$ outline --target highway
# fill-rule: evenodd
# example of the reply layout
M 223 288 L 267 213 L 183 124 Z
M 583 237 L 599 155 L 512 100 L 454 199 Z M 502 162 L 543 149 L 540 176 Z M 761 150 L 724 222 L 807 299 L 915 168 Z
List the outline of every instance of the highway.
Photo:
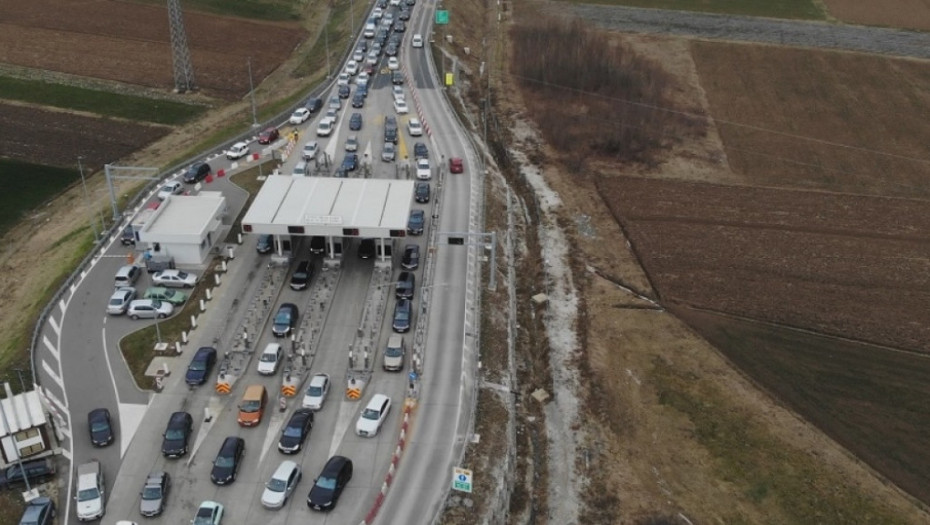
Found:
M 91 458 L 100 460 L 106 473 L 108 497 L 105 524 L 125 519 L 139 521 L 139 491 L 148 472 L 165 469 L 173 478 L 166 512 L 153 522 L 188 523 L 202 500 L 213 499 L 226 506 L 225 523 L 285 523 L 322 518 L 305 504 L 307 493 L 327 458 L 337 453 L 353 459 L 355 471 L 338 507 L 322 516 L 325 523 L 358 523 L 373 515 L 378 523 L 430 523 L 440 507 L 467 434 L 475 369 L 476 246 L 448 246 L 439 232 L 477 232 L 479 205 L 471 167 L 479 165 L 441 92 L 426 49 L 412 49 L 408 43 L 415 32 L 430 38 L 431 8 L 422 2 L 414 10 L 399 54 L 407 80 L 405 90 L 412 114 L 399 116 L 398 162 L 381 162 L 383 117 L 394 114 L 386 58 L 377 66 L 365 108 L 355 109 L 345 99 L 335 132 L 328 138 L 314 137 L 319 114 L 301 126 L 299 143 L 281 169 L 286 174 L 295 166 L 300 148 L 306 140 L 317 140 L 334 163 L 314 175 L 331 175 L 342 159 L 346 136 L 358 135 L 360 161 L 370 166 L 370 176 L 378 178 L 413 177 L 403 167 L 412 155 L 412 142 L 425 141 L 429 147 L 433 171 L 431 203 L 414 205 L 427 213 L 427 229 L 422 237 L 411 237 L 395 246 L 393 280 L 403 244 L 418 242 L 422 253 L 415 298 L 414 331 L 405 335 L 409 349 L 421 349 L 424 360 L 400 466 L 381 509 L 376 503 L 399 439 L 408 382 L 406 373 L 386 373 L 374 362 L 372 379 L 360 401 L 347 401 L 343 393 L 348 365 L 345 352 L 354 339 L 365 304 L 377 286 L 372 261 L 355 258 L 355 247 L 349 242 L 341 267 L 325 278 L 337 285 L 326 311 L 310 373 L 328 372 L 334 383 L 326 406 L 318 414 L 306 447 L 292 458 L 275 450 L 281 428 L 300 401 L 300 394 L 280 413 L 275 402 L 281 378 L 257 375 L 253 358 L 229 395 L 219 395 L 212 389 L 215 372 L 204 386 L 189 389 L 182 378 L 193 351 L 200 346 L 215 346 L 221 352 L 232 347 L 245 314 L 244 300 L 254 296 L 270 274 L 267 256 L 256 254 L 254 235 L 246 237 L 207 310 L 181 356 L 173 359 L 163 393 L 153 394 L 137 390 L 117 347 L 119 339 L 147 322 L 105 315 L 104 307 L 113 289 L 113 275 L 127 260 L 128 249 L 112 241 L 63 298 L 42 329 L 35 360 L 40 384 L 64 421 L 59 427 L 65 436 L 63 447 L 74 465 L 61 501 L 63 522 L 78 523 L 73 513 L 73 468 Z M 303 480 L 283 509 L 271 512 L 258 503 L 264 484 L 282 459 L 293 459 L 304 468 Z M 183 410 L 193 414 L 195 439 L 189 456 L 167 460 L 160 455 L 161 436 L 170 413 Z M 240 436 L 246 440 L 246 455 L 236 483 L 218 487 L 209 481 L 212 460 L 225 436 Z M 377 438 L 356 437 L 353 427 L 361 409 L 374 392 L 387 394 L 394 401 L 390 415 Z M 265 384 L 272 400 L 259 427 L 242 429 L 235 421 L 238 401 L 248 384 Z M 90 447 L 85 414 L 98 406 L 109 408 L 117 428 L 115 444 L 105 448 Z M 205 189 L 223 192 L 230 203 L 228 217 L 236 218 L 248 195 L 224 178 L 216 178 Z M 312 301 L 322 278 L 315 277 L 310 291 L 296 292 L 280 285 L 274 305 L 291 301 L 305 307 Z M 392 292 L 384 308 L 377 348 L 383 348 L 391 332 Z M 407 134 L 406 122 L 420 110 L 430 132 L 414 139 Z M 449 175 L 447 159 L 454 156 L 465 158 L 465 174 Z M 219 156 L 209 159 L 214 171 L 244 168 Z M 349 114 L 359 111 L 365 120 L 361 131 L 348 131 Z M 265 329 L 252 344 L 259 349 L 274 338 Z M 295 260 L 309 257 L 306 243 L 297 242 Z M 141 294 L 149 284 L 145 273 L 136 285 Z M 363 176 L 364 166 L 349 176 Z

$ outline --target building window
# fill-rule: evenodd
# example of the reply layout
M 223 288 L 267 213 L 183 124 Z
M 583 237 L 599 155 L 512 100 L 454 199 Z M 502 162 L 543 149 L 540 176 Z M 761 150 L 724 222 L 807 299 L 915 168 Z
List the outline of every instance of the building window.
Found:
M 18 450 L 21 457 L 28 457 L 41 452 L 46 448 L 45 444 L 38 427 L 34 427 L 19 432 L 13 435 Z

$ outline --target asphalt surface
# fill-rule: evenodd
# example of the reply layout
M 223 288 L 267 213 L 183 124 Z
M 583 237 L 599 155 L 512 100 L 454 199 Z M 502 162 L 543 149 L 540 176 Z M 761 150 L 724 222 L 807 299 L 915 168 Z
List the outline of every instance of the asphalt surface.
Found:
M 149 322 L 104 314 L 104 308 L 113 288 L 113 276 L 131 251 L 114 239 L 53 311 L 43 330 L 36 356 L 40 384 L 63 417 L 64 448 L 73 465 L 61 499 L 63 522 L 77 523 L 73 510 L 73 469 L 90 458 L 101 460 L 107 482 L 107 512 L 102 524 L 127 519 L 138 521 L 139 492 L 149 471 L 166 470 L 173 480 L 166 511 L 156 522 L 188 523 L 202 500 L 213 499 L 226 505 L 225 523 L 289 523 L 312 520 L 328 523 L 359 523 L 374 509 L 398 441 L 408 374 L 383 372 L 377 362 L 361 402 L 343 399 L 347 362 L 345 350 L 355 340 L 372 273 L 372 261 L 355 258 L 355 243 L 348 240 L 335 294 L 328 310 L 310 374 L 326 372 L 334 379 L 329 399 L 317 418 L 306 448 L 294 456 L 283 456 L 275 449 L 280 430 L 301 399 L 301 394 L 281 413 L 275 405 L 281 377 L 258 376 L 253 358 L 229 395 L 217 395 L 213 389 L 216 369 L 203 387 L 189 389 L 182 379 L 193 350 L 202 345 L 229 349 L 246 314 L 244 304 L 256 294 L 267 268 L 267 257 L 255 253 L 255 238 L 247 236 L 195 331 L 181 356 L 170 359 L 171 373 L 160 395 L 137 390 L 117 346 L 121 338 Z M 379 65 L 364 109 L 351 108 L 347 99 L 332 137 L 314 137 L 319 115 L 300 126 L 300 141 L 281 169 L 287 175 L 294 165 L 305 140 L 318 140 L 333 163 L 314 167 L 316 175 L 330 175 L 342 160 L 346 136 L 358 135 L 361 166 L 351 177 L 413 178 L 412 143 L 421 140 L 429 145 L 433 170 L 431 203 L 412 205 L 427 212 L 427 230 L 422 237 L 409 237 L 395 245 L 395 278 L 402 245 L 415 242 L 422 246 L 414 308 L 414 330 L 407 334 L 408 360 L 414 348 L 422 350 L 423 374 L 417 382 L 419 394 L 400 468 L 377 519 L 379 523 L 429 523 L 439 509 L 466 437 L 475 364 L 474 328 L 476 246 L 448 246 L 438 233 L 475 231 L 477 216 L 471 168 L 478 165 L 441 94 L 425 49 L 410 49 L 409 42 L 414 32 L 429 36 L 431 3 L 419 2 L 404 38 L 401 56 L 408 82 L 406 92 L 411 114 L 399 116 L 398 162 L 380 161 L 384 116 L 394 114 L 386 58 Z M 309 510 L 303 500 L 327 458 L 337 453 L 354 459 L 355 473 L 337 508 L 324 515 Z M 264 484 L 282 459 L 295 459 L 304 469 L 303 480 L 283 510 L 269 511 L 258 503 Z M 243 436 L 247 452 L 236 483 L 218 488 L 208 480 L 213 458 L 225 436 Z M 161 436 L 171 412 L 185 410 L 193 415 L 195 437 L 188 457 L 169 460 L 160 456 Z M 375 392 L 390 395 L 394 408 L 377 438 L 359 438 L 354 433 L 354 424 L 363 405 Z M 236 423 L 236 405 L 247 384 L 265 384 L 271 401 L 261 425 L 244 429 Z M 85 414 L 98 406 L 111 410 L 118 440 L 108 448 L 92 448 L 89 443 Z M 225 193 L 229 203 L 229 221 L 236 217 L 248 196 L 225 178 L 217 178 L 202 188 Z M 295 292 L 283 286 L 273 304 L 289 301 L 306 305 L 314 292 Z M 419 110 L 431 133 L 410 138 L 405 123 Z M 391 334 L 392 296 L 386 307 L 376 348 L 382 348 Z M 452 156 L 465 157 L 465 174 L 450 175 L 444 167 Z M 348 131 L 348 115 L 357 111 L 365 116 L 362 131 Z M 221 157 L 209 159 L 214 171 L 244 168 Z M 273 339 L 266 329 L 253 344 L 258 350 Z M 147 273 L 135 284 L 141 294 L 150 284 Z M 294 251 L 307 254 L 307 245 L 298 241 Z

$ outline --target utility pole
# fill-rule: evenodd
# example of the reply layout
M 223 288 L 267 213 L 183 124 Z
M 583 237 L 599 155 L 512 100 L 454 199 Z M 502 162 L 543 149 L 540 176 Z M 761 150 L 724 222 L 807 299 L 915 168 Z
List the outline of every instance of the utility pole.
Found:
M 96 243 L 99 239 L 99 236 L 94 215 L 92 211 L 89 194 L 87 187 L 82 165 L 82 156 L 78 156 L 79 171 L 81 178 L 83 191 L 85 199 L 85 205 L 88 211 L 91 226 L 94 233 L 94 239 Z
M 254 95 L 254 89 L 252 72 L 251 63 L 251 57 L 249 57 L 247 62 L 249 79 L 250 91 L 249 90 L 251 104 L 251 108 L 253 120 L 252 127 L 256 129 L 259 125 L 257 119 L 256 107 Z
M 194 73 L 183 20 L 183 16 L 179 0 L 168 0 L 168 9 L 170 29 L 170 36 L 172 49 L 173 69 L 176 91 L 181 93 L 195 89 Z

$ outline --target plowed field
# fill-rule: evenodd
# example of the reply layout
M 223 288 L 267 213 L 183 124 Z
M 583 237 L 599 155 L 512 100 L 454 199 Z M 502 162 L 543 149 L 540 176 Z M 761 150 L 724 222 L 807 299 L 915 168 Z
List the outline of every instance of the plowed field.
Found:
M 4 13 L 0 26 L 0 62 L 171 90 L 174 85 L 167 9 L 111 0 L 96 0 L 73 2 L 0 0 L 0 12 Z M 184 17 L 197 86 L 208 94 L 229 99 L 238 98 L 248 91 L 249 83 L 247 61 L 251 56 L 254 79 L 259 82 L 280 64 L 304 36 L 304 32 L 295 24 L 258 22 L 187 12 Z

